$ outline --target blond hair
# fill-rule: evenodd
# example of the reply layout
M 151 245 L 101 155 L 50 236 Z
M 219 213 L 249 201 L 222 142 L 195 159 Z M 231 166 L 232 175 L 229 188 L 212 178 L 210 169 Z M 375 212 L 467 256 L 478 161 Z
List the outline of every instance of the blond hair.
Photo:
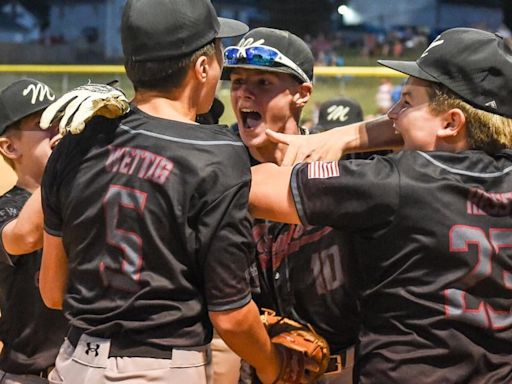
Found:
M 512 119 L 476 108 L 464 101 L 456 94 L 443 85 L 436 83 L 431 83 L 427 91 L 430 103 L 430 109 L 434 114 L 438 114 L 454 108 L 460 109 L 464 114 L 466 118 L 466 128 L 469 148 L 472 149 L 482 150 L 492 154 L 508 148 L 512 148 Z

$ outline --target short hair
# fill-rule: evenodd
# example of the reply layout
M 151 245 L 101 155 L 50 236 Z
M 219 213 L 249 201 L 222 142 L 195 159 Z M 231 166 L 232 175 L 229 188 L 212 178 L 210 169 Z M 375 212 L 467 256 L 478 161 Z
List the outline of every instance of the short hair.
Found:
M 185 56 L 163 60 L 135 62 L 129 57 L 125 58 L 125 67 L 127 76 L 133 84 L 135 90 L 140 89 L 165 90 L 173 89 L 178 87 L 182 84 L 190 66 L 201 56 L 210 56 L 215 53 L 216 45 L 214 40 L 190 54 Z
M 430 86 L 427 89 L 430 105 L 430 110 L 435 114 L 447 111 L 453 108 L 458 108 L 463 112 L 466 118 L 466 127 L 469 145 L 470 149 L 481 150 L 491 154 L 494 154 L 504 149 L 512 148 L 512 119 L 475 108 L 463 100 L 456 94 L 442 84 L 429 82 Z

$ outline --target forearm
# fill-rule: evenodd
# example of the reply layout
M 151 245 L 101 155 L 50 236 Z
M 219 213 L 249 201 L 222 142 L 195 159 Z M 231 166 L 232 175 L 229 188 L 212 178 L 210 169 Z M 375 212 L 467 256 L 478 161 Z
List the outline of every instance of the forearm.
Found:
M 54 309 L 62 309 L 68 278 L 68 273 L 67 256 L 61 238 L 44 233 L 44 243 L 43 254 L 40 271 L 39 282 L 39 287 L 42 299 L 47 307 Z
M 43 244 L 43 216 L 41 200 L 41 192 L 39 187 L 27 201 L 20 212 L 19 216 L 15 219 L 7 224 L 2 231 L 2 240 L 6 251 L 12 255 L 20 255 L 27 254 L 42 248 Z
M 293 224 L 300 224 L 298 213 L 291 193 L 290 182 L 292 167 L 280 167 L 271 163 L 264 163 L 251 167 L 252 180 L 249 198 L 249 210 L 252 216 L 256 218 L 261 218 L 281 222 Z
M 403 143 L 402 137 L 394 129 L 392 121 L 385 116 L 382 116 L 375 119 L 365 121 L 338 128 L 332 130 L 332 136 L 330 140 L 339 143 L 341 151 L 344 153 L 373 151 L 385 149 L 397 149 L 401 147 Z
M 272 344 L 264 327 L 260 319 L 258 309 L 252 300 L 248 305 L 234 311 L 212 312 L 209 313 L 212 323 L 220 336 L 233 351 L 255 368 L 260 378 L 264 383 L 271 382 L 277 377 L 280 367 L 280 356 L 277 350 Z

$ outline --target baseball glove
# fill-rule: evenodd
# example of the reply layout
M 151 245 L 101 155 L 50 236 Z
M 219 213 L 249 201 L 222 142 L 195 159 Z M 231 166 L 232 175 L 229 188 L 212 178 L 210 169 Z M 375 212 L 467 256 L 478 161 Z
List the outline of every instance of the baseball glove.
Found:
M 60 119 L 59 128 L 60 135 L 65 135 L 66 133 L 79 134 L 84 128 L 86 123 L 94 116 L 104 116 L 108 118 L 114 118 L 123 115 L 129 111 L 129 103 L 122 91 L 108 84 L 94 84 L 91 83 L 78 87 L 66 93 L 44 110 L 40 122 L 41 129 L 47 129 L 56 121 Z
M 289 383 L 303 384 L 313 383 L 322 376 L 326 369 L 329 361 L 330 353 L 328 344 L 324 338 L 317 334 L 309 324 L 306 326 L 288 318 L 276 315 L 274 311 L 263 309 L 264 313 L 261 316 L 262 321 L 269 335 L 271 340 L 278 348 L 282 355 L 282 363 L 279 375 L 274 384 Z

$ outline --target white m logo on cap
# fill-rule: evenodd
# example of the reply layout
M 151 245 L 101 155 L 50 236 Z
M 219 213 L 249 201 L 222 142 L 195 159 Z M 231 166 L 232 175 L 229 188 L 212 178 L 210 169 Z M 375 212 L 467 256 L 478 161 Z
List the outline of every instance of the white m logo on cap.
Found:
M 32 93 L 31 104 L 35 104 L 38 99 L 41 102 L 47 98 L 51 101 L 55 100 L 55 96 L 53 93 L 49 88 L 49 87 L 43 84 L 31 84 L 23 90 L 23 96 L 27 96 L 30 93 Z
M 346 106 L 339 105 L 331 105 L 327 110 L 328 113 L 327 118 L 328 121 L 333 121 L 337 120 L 342 122 L 347 120 L 348 118 L 348 114 L 350 110 L 350 107 Z
M 427 55 L 428 55 L 429 52 L 428 51 L 437 46 L 441 45 L 446 41 L 442 40 L 439 40 L 441 36 L 440 35 L 436 37 L 436 38 L 423 53 L 421 56 L 421 58 Z

